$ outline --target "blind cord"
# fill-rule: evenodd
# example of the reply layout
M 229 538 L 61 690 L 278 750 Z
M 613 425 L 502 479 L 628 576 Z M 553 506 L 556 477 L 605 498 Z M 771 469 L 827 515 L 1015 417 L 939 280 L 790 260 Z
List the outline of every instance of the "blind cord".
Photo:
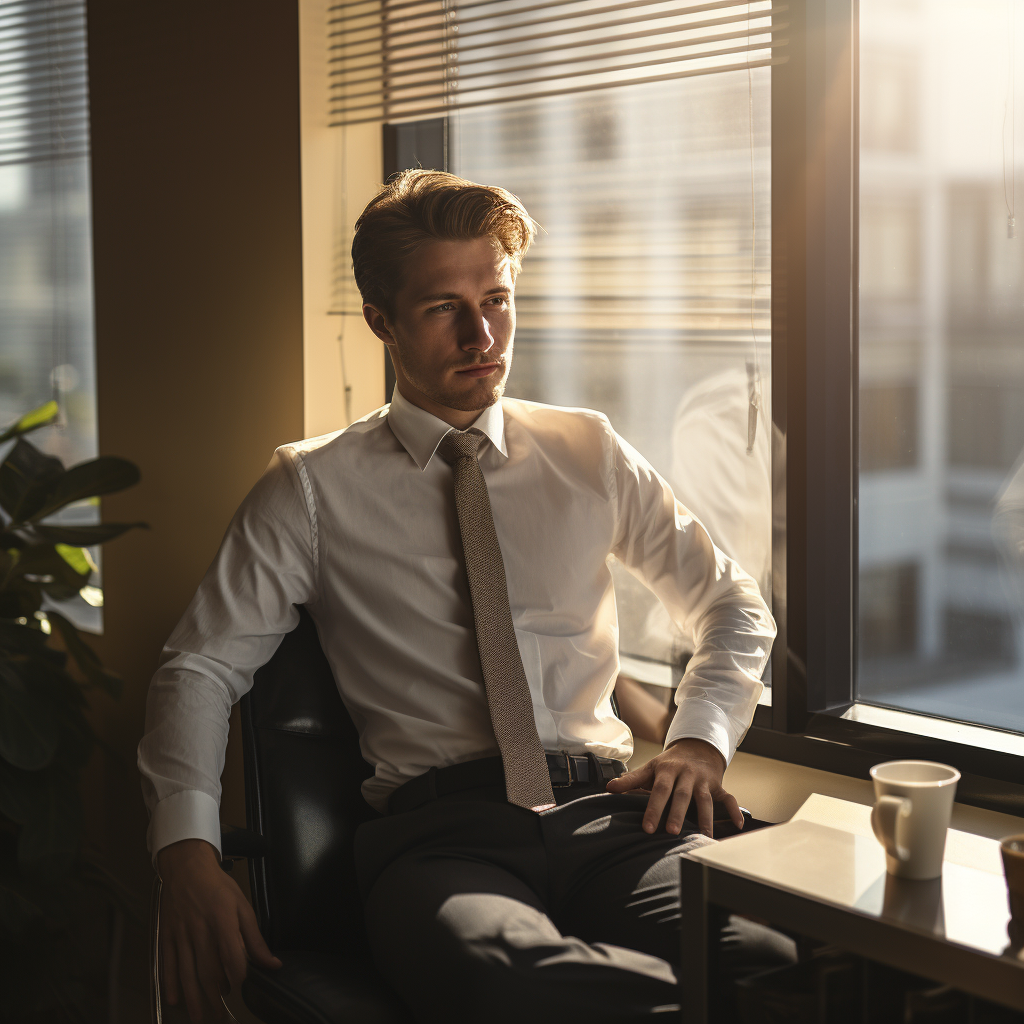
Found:
M 1015 13 L 1014 0 L 1008 0 L 1010 19 L 1009 46 L 1009 93 L 1004 104 L 1004 114 L 1002 138 L 1002 163 L 1004 200 L 1007 210 L 1007 239 L 1015 239 L 1015 131 L 1016 127 L 1015 108 Z M 1006 122 L 1008 109 L 1010 116 L 1011 156 L 1010 161 L 1010 180 L 1009 197 L 1007 193 L 1006 168 Z
M 753 117 L 752 71 L 748 66 L 747 72 L 748 84 L 748 143 L 750 168 L 751 222 L 751 270 L 749 311 L 750 315 L 750 327 L 753 344 L 753 362 L 747 362 L 749 402 L 748 413 L 747 446 L 746 450 L 748 457 L 753 455 L 760 405 L 761 380 L 754 310 L 756 287 L 756 212 L 754 166 Z M 748 19 L 747 27 L 749 32 L 750 3 L 747 7 Z

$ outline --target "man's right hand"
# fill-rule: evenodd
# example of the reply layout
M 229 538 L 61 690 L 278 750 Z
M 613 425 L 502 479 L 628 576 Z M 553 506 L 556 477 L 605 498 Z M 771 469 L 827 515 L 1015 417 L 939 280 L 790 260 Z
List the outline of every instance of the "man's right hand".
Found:
M 163 883 L 160 918 L 160 946 L 167 1003 L 176 1006 L 183 994 L 191 1020 L 197 1024 L 205 1018 L 220 1021 L 227 1019 L 220 995 L 240 986 L 246 975 L 247 958 L 262 967 L 274 969 L 282 962 L 272 955 L 259 931 L 253 911 L 238 886 L 220 866 L 216 849 L 204 840 L 190 838 L 160 849 L 156 862 Z

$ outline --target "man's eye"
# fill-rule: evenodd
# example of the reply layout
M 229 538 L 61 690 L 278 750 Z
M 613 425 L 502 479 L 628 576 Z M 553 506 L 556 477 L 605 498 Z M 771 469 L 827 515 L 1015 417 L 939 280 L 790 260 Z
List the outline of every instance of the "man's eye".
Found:
M 448 311 L 454 308 L 454 305 L 451 303 L 444 303 L 437 306 L 431 308 L 430 312 L 443 312 Z

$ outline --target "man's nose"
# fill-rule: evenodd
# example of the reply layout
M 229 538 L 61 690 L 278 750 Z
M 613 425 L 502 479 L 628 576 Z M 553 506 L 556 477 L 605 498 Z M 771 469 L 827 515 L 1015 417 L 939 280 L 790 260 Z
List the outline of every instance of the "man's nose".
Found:
M 459 345 L 463 350 L 485 352 L 491 349 L 495 342 L 491 326 L 481 311 L 472 309 L 466 311 L 460 324 Z

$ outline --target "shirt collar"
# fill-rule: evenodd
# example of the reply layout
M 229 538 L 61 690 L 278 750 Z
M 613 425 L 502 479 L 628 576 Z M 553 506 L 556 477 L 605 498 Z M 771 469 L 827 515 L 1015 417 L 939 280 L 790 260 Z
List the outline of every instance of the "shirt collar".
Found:
M 408 401 L 396 386 L 394 390 L 388 413 L 388 422 L 394 434 L 422 471 L 426 468 L 442 439 L 453 428 L 442 420 Z M 507 457 L 505 442 L 502 403 L 498 401 L 481 412 L 468 429 L 474 429 L 484 434 L 501 454 Z

